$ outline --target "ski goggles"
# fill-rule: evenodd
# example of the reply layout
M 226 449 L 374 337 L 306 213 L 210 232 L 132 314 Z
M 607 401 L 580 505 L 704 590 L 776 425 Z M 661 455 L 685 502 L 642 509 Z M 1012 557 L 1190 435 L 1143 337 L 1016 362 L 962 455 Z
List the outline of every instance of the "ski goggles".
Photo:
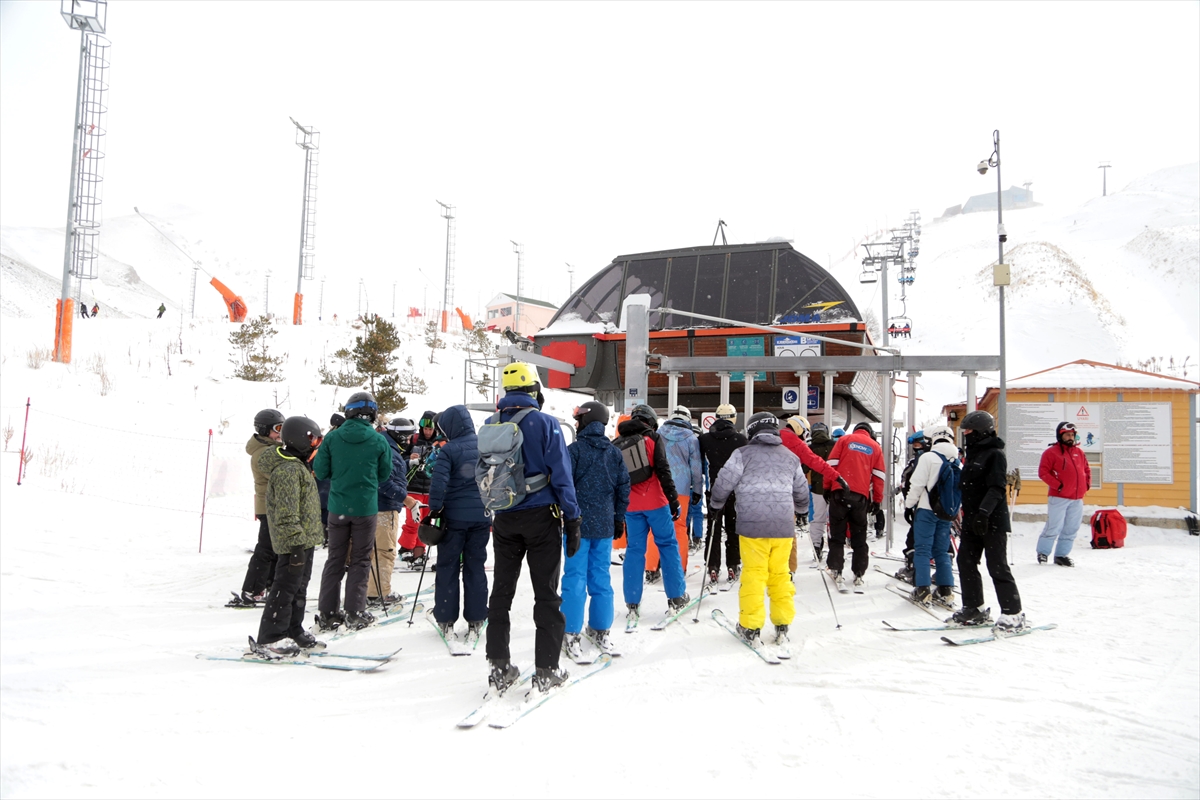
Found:
M 419 422 L 419 426 L 423 428 L 430 428 L 434 427 L 434 419 L 431 417 L 423 417 Z
M 276 433 L 281 433 L 282 428 L 284 423 L 278 423 L 273 425 L 271 430 Z
M 1059 435 L 1067 433 L 1075 434 L 1076 430 L 1076 426 L 1071 423 L 1066 423 L 1060 427 Z

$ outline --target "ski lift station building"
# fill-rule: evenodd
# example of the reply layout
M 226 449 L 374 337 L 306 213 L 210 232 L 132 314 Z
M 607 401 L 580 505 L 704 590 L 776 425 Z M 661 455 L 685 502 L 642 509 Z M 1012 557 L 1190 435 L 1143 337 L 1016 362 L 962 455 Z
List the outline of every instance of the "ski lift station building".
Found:
M 575 375 L 541 369 L 544 384 L 550 387 L 585 392 L 612 406 L 625 387 L 625 335 L 620 317 L 623 300 L 633 294 L 650 295 L 650 357 L 777 356 L 861 356 L 860 348 L 806 338 L 804 332 L 855 343 L 873 343 L 854 300 L 831 274 L 783 240 L 755 244 L 703 246 L 617 256 L 567 299 L 548 327 L 533 337 L 542 355 L 575 365 Z M 821 371 L 809 374 L 807 412 L 811 415 L 823 414 L 829 402 L 836 425 L 883 418 L 880 382 L 872 372 L 838 372 L 833 381 L 832 397 L 827 397 Z M 721 377 L 716 372 L 682 373 L 678 380 L 678 402 L 688 406 L 696 416 L 719 405 Z M 783 411 L 785 389 L 797 386 L 797 374 L 793 371 L 758 373 L 753 389 L 756 409 Z M 790 336 L 654 310 L 662 308 L 781 328 L 795 333 Z M 646 402 L 658 409 L 666 408 L 669 376 L 651 371 Z M 732 394 L 745 393 L 745 374 L 734 372 L 729 377 Z
M 1087 454 L 1093 482 L 1084 502 L 1089 506 L 1157 506 L 1188 509 L 1195 515 L 1200 489 L 1197 440 L 1200 423 L 1200 383 L 1189 380 L 1087 360 L 1078 360 L 1007 381 L 1007 451 L 1009 469 L 1019 468 L 1022 482 L 1018 503 L 1046 504 L 1048 487 L 1037 478 L 1038 463 L 1045 448 L 1055 442 L 1056 425 L 1066 420 L 1076 425 L 1078 446 Z M 999 390 L 989 387 L 977 407 L 995 414 Z M 957 430 L 964 406 L 944 408 Z

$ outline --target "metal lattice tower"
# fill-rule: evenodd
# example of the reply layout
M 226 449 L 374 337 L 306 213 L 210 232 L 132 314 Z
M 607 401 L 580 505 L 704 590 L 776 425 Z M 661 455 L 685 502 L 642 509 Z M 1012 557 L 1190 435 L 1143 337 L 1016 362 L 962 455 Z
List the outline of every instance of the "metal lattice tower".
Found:
M 523 244 L 510 240 L 517 255 L 517 286 L 516 312 L 513 329 L 514 333 L 520 333 L 519 327 L 522 313 L 522 304 L 521 299 L 524 295 L 523 251 Z
M 71 327 L 65 318 L 72 316 L 71 279 L 76 278 L 76 298 L 82 295 L 82 281 L 97 278 L 97 242 L 101 219 L 104 145 L 110 42 L 102 36 L 106 29 L 107 0 L 63 0 L 59 11 L 71 29 L 81 31 L 77 92 L 75 108 L 73 142 L 62 286 L 56 321 L 54 360 L 67 364 L 71 358 Z
M 436 201 L 443 209 L 442 217 L 447 220 L 445 278 L 443 304 L 441 316 L 441 329 L 443 333 L 447 332 L 448 322 L 448 317 L 454 306 L 454 297 L 455 225 L 454 206 L 440 201 Z
M 302 324 L 303 280 L 312 280 L 314 276 L 315 262 L 315 243 L 317 172 L 319 157 L 319 133 L 312 126 L 306 127 L 301 125 L 293 119 L 289 118 L 297 128 L 296 143 L 306 154 L 304 191 L 302 213 L 300 246 L 297 285 L 293 313 L 293 324 L 298 325 Z

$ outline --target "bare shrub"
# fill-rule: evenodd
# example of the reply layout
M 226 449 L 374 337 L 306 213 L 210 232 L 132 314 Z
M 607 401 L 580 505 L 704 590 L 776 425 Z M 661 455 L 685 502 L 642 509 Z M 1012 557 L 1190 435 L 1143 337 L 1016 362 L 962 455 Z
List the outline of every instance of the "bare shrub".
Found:
M 39 460 L 39 473 L 48 477 L 56 477 L 65 471 L 70 471 L 77 462 L 77 458 L 57 444 L 52 447 L 42 448 Z
M 101 396 L 107 396 L 113 387 L 112 381 L 107 371 L 105 355 L 94 353 L 88 360 L 86 364 L 87 370 L 100 378 Z
M 53 353 L 50 349 L 46 348 L 35 347 L 26 352 L 26 362 L 28 367 L 32 369 L 39 369 L 48 361 L 53 357 Z
M 3 429 L 3 442 L 4 450 L 7 451 L 10 442 L 13 437 L 15 432 L 10 419 Z

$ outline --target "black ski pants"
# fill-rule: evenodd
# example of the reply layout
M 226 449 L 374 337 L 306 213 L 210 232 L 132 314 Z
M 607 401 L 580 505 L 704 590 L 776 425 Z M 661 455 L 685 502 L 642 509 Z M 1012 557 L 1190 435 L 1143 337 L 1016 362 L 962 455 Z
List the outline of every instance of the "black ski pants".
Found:
M 444 519 L 444 537 L 437 547 L 434 617 L 438 623 L 455 623 L 459 617 L 460 605 L 459 576 L 462 575 L 463 617 L 468 622 L 479 622 L 488 618 L 487 580 L 485 571 L 486 551 L 490 527 L 488 522 L 462 522 Z
M 367 588 L 375 543 L 376 515 L 354 516 L 330 514 L 328 521 L 328 546 L 327 559 L 323 569 L 318 604 L 319 611 L 324 614 L 337 612 L 341 595 L 343 574 L 346 579 L 344 610 L 348 613 L 362 611 L 366 608 Z M 351 554 L 347 568 L 347 552 Z
M 843 490 L 841 502 L 832 494 L 829 503 L 829 528 L 827 566 L 831 571 L 840 572 L 844 569 L 844 551 L 846 536 L 848 529 L 853 552 L 851 565 L 852 571 L 856 576 L 864 575 L 869 565 L 869 547 L 867 541 L 867 521 L 869 502 L 865 496 L 851 491 Z
M 957 562 L 963 594 L 963 606 L 968 607 L 982 608 L 985 601 L 982 580 L 978 567 L 982 556 L 986 554 L 988 571 L 992 579 L 1002 614 L 1018 614 L 1022 609 L 1018 588 L 1007 561 L 1007 533 L 992 525 L 985 537 L 979 537 L 964 530 L 960 542 Z
M 725 561 L 727 569 L 737 569 L 740 565 L 740 545 L 737 528 L 736 493 L 731 493 L 722 509 L 709 509 L 709 523 L 707 540 L 705 546 L 707 570 L 712 571 L 719 571 L 721 562 L 721 546 L 722 532 L 725 537 Z
M 260 514 L 255 516 L 259 523 L 258 541 L 251 556 L 241 591 L 257 596 L 273 584 L 276 570 L 276 556 L 272 547 L 269 530 L 267 514 Z
M 496 514 L 493 525 L 494 578 L 488 609 L 489 624 L 486 633 L 486 656 L 492 660 L 508 660 L 510 656 L 510 611 L 521 569 L 522 559 L 527 560 L 534 592 L 535 664 L 536 668 L 557 668 L 566 624 L 558 588 L 563 548 L 563 533 L 560 521 L 553 514 L 550 506 L 522 510 Z
M 298 636 L 304 629 L 304 624 L 307 588 L 310 581 L 314 558 L 314 547 L 305 550 L 305 559 L 302 566 L 294 568 L 289 566 L 290 554 L 276 556 L 276 579 L 267 598 L 260 624 L 257 642 L 261 644 L 270 644 L 285 638 Z

